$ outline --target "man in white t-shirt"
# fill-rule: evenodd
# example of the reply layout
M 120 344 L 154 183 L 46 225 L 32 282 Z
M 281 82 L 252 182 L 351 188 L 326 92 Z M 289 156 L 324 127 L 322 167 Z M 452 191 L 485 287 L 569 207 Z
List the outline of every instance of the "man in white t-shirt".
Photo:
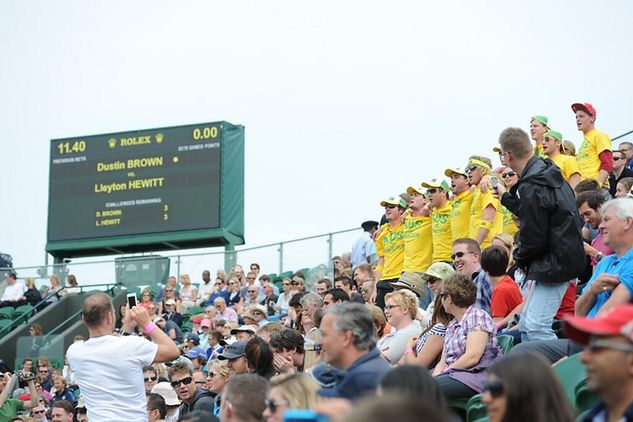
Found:
M 142 306 L 136 306 L 127 310 L 122 327 L 123 336 L 113 336 L 116 315 L 110 296 L 104 293 L 97 293 L 86 298 L 83 307 L 83 320 L 89 330 L 90 338 L 83 343 L 76 343 L 70 346 L 67 352 L 68 361 L 75 375 L 86 404 L 89 420 L 93 422 L 118 420 L 146 422 L 148 418 L 146 408 L 146 397 L 143 378 L 143 367 L 150 364 L 171 361 L 179 357 L 179 349 L 171 339 L 151 321 L 149 314 Z M 144 338 L 127 334 L 134 332 L 137 323 L 152 342 L 148 341 Z
M 11 306 L 16 307 L 25 303 L 23 297 L 26 291 L 26 287 L 22 282 L 17 280 L 17 276 L 15 272 L 9 272 L 6 277 L 7 285 L 3 294 L 0 300 L 0 307 Z

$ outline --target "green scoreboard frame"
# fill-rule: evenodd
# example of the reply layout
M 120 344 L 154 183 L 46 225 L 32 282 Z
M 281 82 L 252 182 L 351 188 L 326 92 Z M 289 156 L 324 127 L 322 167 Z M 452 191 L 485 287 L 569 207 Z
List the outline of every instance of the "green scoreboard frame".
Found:
M 48 224 L 46 250 L 56 258 L 77 257 L 216 246 L 238 245 L 244 243 L 244 127 L 221 121 L 209 123 L 51 140 L 49 183 Z

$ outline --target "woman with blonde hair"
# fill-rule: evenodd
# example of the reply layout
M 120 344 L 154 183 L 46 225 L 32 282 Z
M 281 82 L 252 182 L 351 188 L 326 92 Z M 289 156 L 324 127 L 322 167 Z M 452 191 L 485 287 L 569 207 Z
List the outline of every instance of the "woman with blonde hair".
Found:
M 35 306 L 39 304 L 42 300 L 41 294 L 37 289 L 35 285 L 34 279 L 30 277 L 26 279 L 25 284 L 26 290 L 23 297 L 25 302 L 31 306 Z
M 207 365 L 207 377 L 206 386 L 209 391 L 216 394 L 216 397 L 214 403 L 213 413 L 215 416 L 219 416 L 221 397 L 226 385 L 233 374 L 231 368 L 229 368 L 226 360 L 212 360 Z
M 291 409 L 312 409 L 323 401 L 317 394 L 318 387 L 315 381 L 308 375 L 304 373 L 294 373 L 275 376 L 270 380 L 270 387 L 266 401 L 266 408 L 263 415 L 267 422 L 283 422 L 283 415 L 286 410 Z
M 51 275 L 50 280 L 50 286 L 44 290 L 43 295 L 46 299 L 46 303 L 51 303 L 55 302 L 59 300 L 59 296 L 65 294 L 65 292 L 60 284 L 59 279 L 57 275 Z
M 384 359 L 393 364 L 397 363 L 401 358 L 404 352 L 407 341 L 412 337 L 416 337 L 420 335 L 421 329 L 419 325 L 415 320 L 418 307 L 418 300 L 414 293 L 405 289 L 392 292 L 385 295 L 385 303 L 384 312 L 388 322 L 397 331 L 393 331 L 381 338 L 377 343 L 377 347 Z
M 179 276 L 182 287 L 180 291 L 181 307 L 181 311 L 183 314 L 187 312 L 188 309 L 196 305 L 197 295 L 197 288 L 191 284 L 191 280 L 188 274 L 183 274 Z

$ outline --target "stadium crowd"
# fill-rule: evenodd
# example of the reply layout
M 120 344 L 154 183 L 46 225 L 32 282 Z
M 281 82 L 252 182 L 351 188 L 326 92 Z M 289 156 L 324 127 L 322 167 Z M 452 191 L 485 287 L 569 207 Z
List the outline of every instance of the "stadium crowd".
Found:
M 331 276 L 311 282 L 301 271 L 280 280 L 272 279 L 254 262 L 247 272 L 238 264 L 228 273 L 204 271 L 197 287 L 188 275 L 170 277 L 161 291 L 142 290 L 137 307 L 114 309 L 110 295 L 98 293 L 85 298 L 83 317 L 91 338 L 77 340 L 68 348 L 65 367 L 55 370 L 45 357 L 24 359 L 17 377 L 6 371 L 0 381 L 0 421 L 208 421 L 317 420 L 376 421 L 459 420 L 467 417 L 464 401 L 478 395 L 490 421 L 573 421 L 582 409 L 585 421 L 633 421 L 633 200 L 628 196 L 633 184 L 633 143 L 623 142 L 614 151 L 609 136 L 595 128 L 597 112 L 590 103 L 575 103 L 571 107 L 583 139 L 576 155 L 573 143 L 565 140 L 544 115 L 530 118 L 529 134 L 518 127 L 502 130 L 497 146 L 489 146 L 498 163 L 483 155 L 472 155 L 464 166 L 447 167 L 442 177 L 432 177 L 378 203 L 385 209 L 381 221 L 366 221 L 350 252 L 333 258 Z M 577 410 L 551 365 L 577 356 L 586 367 L 586 385 L 596 404 Z M 25 287 L 12 273 L 0 306 L 12 306 L 27 299 Z

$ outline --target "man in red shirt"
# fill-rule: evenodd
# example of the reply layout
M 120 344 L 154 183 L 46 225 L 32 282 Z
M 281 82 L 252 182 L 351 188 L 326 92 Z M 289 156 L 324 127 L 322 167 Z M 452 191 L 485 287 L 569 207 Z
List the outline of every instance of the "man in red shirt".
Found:
M 481 255 L 481 264 L 482 268 L 488 275 L 492 285 L 491 310 L 491 315 L 498 328 L 505 327 L 509 322 L 513 320 L 515 313 L 520 312 L 523 299 L 519 287 L 513 279 L 506 274 L 509 258 L 505 249 L 497 245 L 493 245 L 485 249 Z

